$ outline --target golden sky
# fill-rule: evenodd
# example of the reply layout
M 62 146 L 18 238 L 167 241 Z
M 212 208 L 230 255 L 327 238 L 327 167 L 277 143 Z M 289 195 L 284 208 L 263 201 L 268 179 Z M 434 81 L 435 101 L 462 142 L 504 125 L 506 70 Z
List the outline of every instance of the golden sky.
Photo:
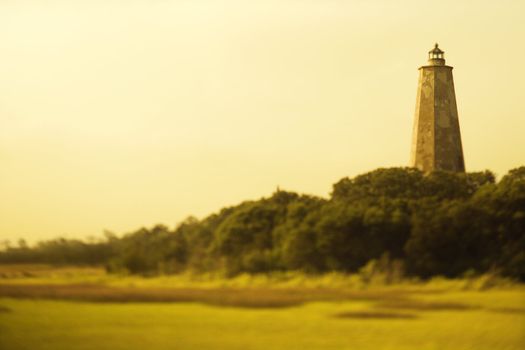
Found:
M 500 176 L 525 163 L 525 20 L 525 1 L 488 1 L 242 0 L 0 0 L 0 239 L 26 238 L 32 241 L 60 236 L 73 237 L 99 236 L 105 228 L 120 233 L 161 222 L 172 226 L 192 214 L 200 218 L 222 207 L 272 194 L 276 187 L 326 197 L 333 183 L 345 176 L 353 176 L 379 167 L 404 166 L 408 164 L 419 66 L 425 64 L 428 51 L 437 40 L 454 72 L 454 77 L 467 171 L 490 169 Z

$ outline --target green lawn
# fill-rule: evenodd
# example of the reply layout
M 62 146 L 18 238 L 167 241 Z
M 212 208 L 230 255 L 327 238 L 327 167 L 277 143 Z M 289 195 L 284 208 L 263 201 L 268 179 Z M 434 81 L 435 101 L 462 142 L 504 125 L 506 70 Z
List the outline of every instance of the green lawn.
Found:
M 196 303 L 109 303 L 0 299 L 0 349 L 56 350 L 97 349 L 131 350 L 136 349 L 192 349 L 298 349 L 303 350 L 326 349 L 467 349 L 486 350 L 523 349 L 525 342 L 525 313 L 515 304 L 523 302 L 523 294 L 519 292 L 492 291 L 488 292 L 457 292 L 426 297 L 444 303 L 454 300 L 485 307 L 459 310 L 411 308 L 377 312 L 373 302 L 356 301 L 334 302 L 313 302 L 297 307 L 274 309 L 255 309 L 209 306 Z M 410 315 L 414 318 L 395 318 L 396 315 Z M 337 317 L 344 314 L 350 317 Z
M 525 349 L 525 289 L 523 285 L 500 282 L 496 283 L 490 278 L 455 280 L 437 279 L 429 282 L 403 281 L 397 284 L 362 284 L 359 277 L 332 274 L 315 277 L 302 275 L 246 276 L 226 280 L 199 276 L 170 276 L 151 278 L 106 275 L 102 270 L 37 266 L 0 266 L 0 350 L 105 350 L 164 350 L 236 349 L 287 350 L 345 349 L 360 350 L 418 350 L 443 349 L 504 350 Z

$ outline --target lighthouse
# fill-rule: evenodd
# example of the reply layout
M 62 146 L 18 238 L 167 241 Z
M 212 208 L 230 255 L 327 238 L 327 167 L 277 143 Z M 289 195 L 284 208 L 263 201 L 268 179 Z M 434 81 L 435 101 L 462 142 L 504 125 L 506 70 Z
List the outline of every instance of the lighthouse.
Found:
M 452 72 L 453 67 L 445 65 L 444 53 L 436 43 L 434 48 L 428 52 L 428 64 L 419 68 L 419 76 L 413 133 L 410 166 L 428 172 L 439 170 L 464 173 L 465 169 L 457 107 Z

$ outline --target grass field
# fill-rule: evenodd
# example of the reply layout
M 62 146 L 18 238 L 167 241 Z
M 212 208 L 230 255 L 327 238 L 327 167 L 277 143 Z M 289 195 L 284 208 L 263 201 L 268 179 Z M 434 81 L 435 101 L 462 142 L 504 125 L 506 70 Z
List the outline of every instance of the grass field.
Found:
M 425 284 L 410 282 L 393 285 L 357 285 L 353 277 L 337 276 L 277 278 L 278 282 L 261 277 L 220 280 L 194 277 L 192 282 L 180 277 L 143 278 L 106 276 L 102 271 L 78 269 L 51 269 L 44 267 L 3 267 L 3 277 L 0 281 L 0 349 L 69 349 L 288 349 L 375 349 L 492 349 L 525 349 L 525 293 L 522 285 L 508 285 L 479 288 L 479 281 L 433 281 Z

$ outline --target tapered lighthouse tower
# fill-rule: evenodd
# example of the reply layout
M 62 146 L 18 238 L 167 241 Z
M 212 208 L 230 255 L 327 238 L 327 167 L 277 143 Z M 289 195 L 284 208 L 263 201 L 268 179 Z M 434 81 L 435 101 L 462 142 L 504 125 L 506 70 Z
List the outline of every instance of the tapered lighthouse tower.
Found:
M 452 67 L 445 65 L 444 52 L 436 45 L 429 53 L 428 64 L 419 68 L 419 77 L 414 124 L 410 165 L 426 172 L 441 170 L 456 172 L 464 172 L 465 170 L 457 108 L 452 73 Z

